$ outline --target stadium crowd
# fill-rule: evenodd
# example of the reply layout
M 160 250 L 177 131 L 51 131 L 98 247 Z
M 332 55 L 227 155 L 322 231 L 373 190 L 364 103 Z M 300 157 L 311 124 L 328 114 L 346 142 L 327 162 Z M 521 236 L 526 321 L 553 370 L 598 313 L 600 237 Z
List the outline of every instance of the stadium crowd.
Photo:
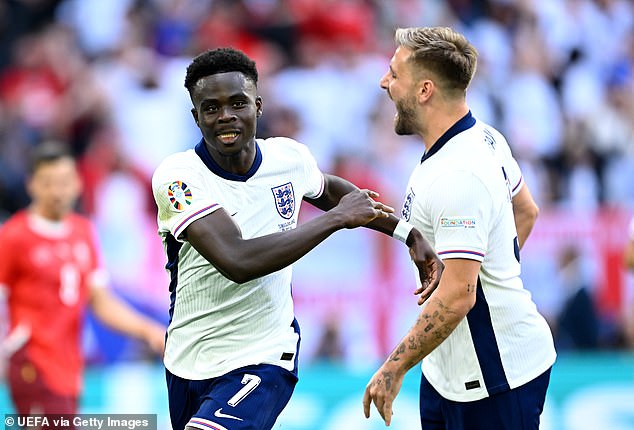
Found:
M 149 183 L 153 170 L 166 155 L 192 147 L 200 137 L 190 114 L 191 103 L 183 86 L 185 67 L 193 56 L 209 47 L 232 46 L 244 51 L 258 62 L 265 113 L 258 124 L 260 137 L 279 135 L 293 137 L 309 146 L 324 171 L 339 174 L 362 186 L 378 189 L 386 202 L 399 205 L 412 161 L 420 158 L 421 146 L 412 139 L 394 136 L 392 127 L 393 107 L 378 85 L 393 49 L 392 30 L 402 26 L 447 25 L 465 33 L 480 52 L 479 65 L 468 101 L 480 118 L 505 133 L 542 213 L 561 209 L 580 215 L 603 208 L 634 209 L 634 2 L 628 0 L 197 0 L 10 0 L 0 3 L 0 220 L 28 203 L 24 186 L 29 148 L 45 140 L 68 141 L 79 160 L 85 189 L 78 209 L 95 220 L 115 286 L 135 301 L 153 303 L 162 314 L 167 306 L 166 286 L 159 262 L 164 260 L 156 234 L 156 212 Z M 574 250 L 562 257 L 562 277 L 575 267 L 577 256 Z M 564 292 L 549 291 L 553 295 L 565 296 Z M 579 277 L 578 270 L 565 279 Z

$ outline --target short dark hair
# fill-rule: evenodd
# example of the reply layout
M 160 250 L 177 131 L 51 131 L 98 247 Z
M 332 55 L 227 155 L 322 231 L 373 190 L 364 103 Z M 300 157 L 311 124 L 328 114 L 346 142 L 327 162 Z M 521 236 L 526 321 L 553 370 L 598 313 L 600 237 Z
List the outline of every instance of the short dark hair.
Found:
M 197 81 L 203 77 L 221 73 L 234 72 L 239 72 L 243 74 L 255 84 L 257 88 L 258 75 L 256 63 L 252 60 L 243 52 L 233 48 L 216 48 L 218 49 L 208 50 L 196 56 L 187 68 L 185 82 L 185 86 L 190 93 L 190 95 Z
M 75 159 L 68 145 L 57 141 L 44 141 L 32 148 L 30 160 L 30 174 L 34 173 L 41 165 L 59 160 L 64 158 Z

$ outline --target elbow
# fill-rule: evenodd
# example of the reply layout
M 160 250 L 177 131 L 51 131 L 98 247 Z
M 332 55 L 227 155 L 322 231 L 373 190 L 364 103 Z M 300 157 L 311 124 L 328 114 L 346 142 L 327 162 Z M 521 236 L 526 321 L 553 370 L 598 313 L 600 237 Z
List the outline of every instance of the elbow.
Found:
M 257 278 L 257 276 L 250 275 L 245 273 L 241 271 L 237 271 L 236 273 L 232 274 L 232 275 L 229 279 L 234 282 L 238 284 L 242 284 L 253 280 Z
M 229 280 L 238 284 L 241 284 L 257 278 L 255 271 L 255 262 L 244 254 L 236 251 L 236 249 L 230 249 L 226 248 L 214 256 L 200 253 L 207 261 L 211 265 L 222 275 Z
M 465 295 L 462 300 L 460 304 L 459 303 L 461 313 L 465 316 L 474 308 L 476 301 L 476 297 L 475 290 L 473 293 Z
M 465 293 L 461 294 L 458 296 L 454 297 L 454 299 L 446 303 L 448 308 L 452 310 L 452 312 L 459 322 L 461 320 L 474 308 L 476 301 L 476 293 L 475 289 L 472 291 L 469 290 L 469 285 L 465 285 Z
M 538 205 L 537 204 L 533 204 L 533 207 L 531 213 L 531 217 L 533 221 L 533 223 L 536 221 L 540 213 L 540 209 Z
M 233 282 L 238 284 L 242 284 L 252 280 L 257 278 L 247 271 L 245 271 L 243 267 L 236 266 L 226 267 L 221 268 L 217 266 L 215 266 L 220 273 L 225 277 Z

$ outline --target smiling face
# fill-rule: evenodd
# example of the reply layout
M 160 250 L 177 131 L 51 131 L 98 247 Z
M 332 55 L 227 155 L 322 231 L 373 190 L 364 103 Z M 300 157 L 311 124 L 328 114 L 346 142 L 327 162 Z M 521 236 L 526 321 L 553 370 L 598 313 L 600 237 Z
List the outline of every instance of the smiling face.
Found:
M 416 95 L 413 76 L 407 60 L 411 53 L 410 49 L 403 47 L 398 47 L 390 63 L 389 69 L 380 81 L 380 86 L 387 91 L 388 95 L 395 104 L 397 112 L 394 119 L 394 128 L 396 133 L 400 135 L 409 135 L 417 133 L 416 114 Z
M 238 157 L 248 162 L 248 156 L 255 153 L 255 138 L 257 118 L 261 113 L 262 101 L 260 97 L 256 95 L 256 85 L 241 72 L 226 72 L 203 77 L 197 81 L 191 92 L 191 98 L 194 105 L 192 112 L 212 157 L 223 166 L 221 159 Z

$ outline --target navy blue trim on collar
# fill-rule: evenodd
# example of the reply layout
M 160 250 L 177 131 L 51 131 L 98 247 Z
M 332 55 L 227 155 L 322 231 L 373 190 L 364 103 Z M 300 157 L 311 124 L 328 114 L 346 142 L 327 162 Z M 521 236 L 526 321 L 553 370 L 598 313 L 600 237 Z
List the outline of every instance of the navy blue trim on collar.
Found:
M 204 138 L 196 145 L 195 150 L 196 153 L 210 170 L 217 175 L 225 179 L 235 181 L 245 182 L 255 174 L 259 168 L 262 162 L 262 154 L 259 145 L 255 142 L 256 153 L 254 161 L 251 167 L 245 175 L 240 175 L 226 171 L 216 163 L 216 162 L 211 156 L 205 144 Z
M 421 159 L 421 163 L 423 162 L 439 151 L 449 140 L 458 134 L 472 127 L 476 123 L 476 119 L 472 115 L 470 111 L 458 121 L 451 127 L 432 145 L 430 150 L 426 152 Z

